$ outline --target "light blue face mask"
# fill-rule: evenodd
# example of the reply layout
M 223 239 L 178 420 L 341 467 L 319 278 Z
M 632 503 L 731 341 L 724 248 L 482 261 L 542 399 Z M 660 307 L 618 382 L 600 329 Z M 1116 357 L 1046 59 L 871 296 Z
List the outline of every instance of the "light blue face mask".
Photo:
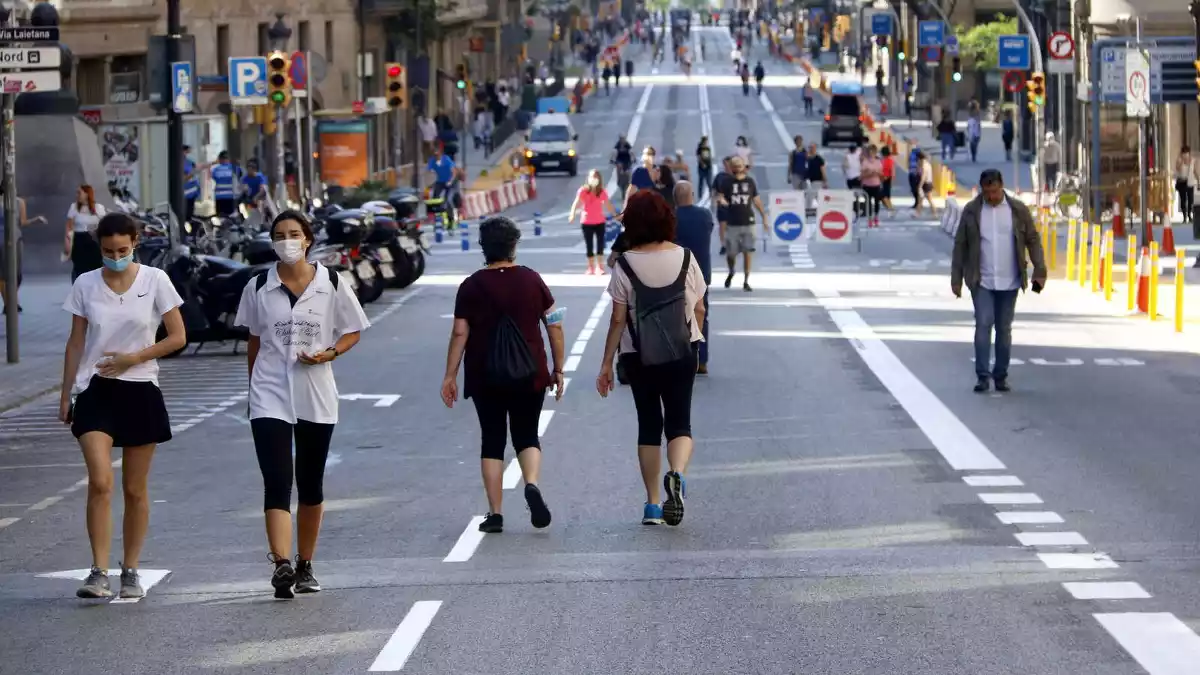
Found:
M 102 257 L 102 262 L 107 269 L 116 272 L 121 272 L 128 268 L 128 266 L 133 262 L 133 254 L 132 252 L 128 255 L 118 259 L 111 259 L 107 257 Z

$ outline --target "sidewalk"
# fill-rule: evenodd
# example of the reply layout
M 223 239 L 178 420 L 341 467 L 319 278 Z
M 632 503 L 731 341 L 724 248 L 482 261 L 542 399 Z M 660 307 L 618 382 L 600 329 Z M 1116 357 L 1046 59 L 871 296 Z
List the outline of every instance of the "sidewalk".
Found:
M 59 388 L 62 376 L 63 354 L 71 323 L 69 316 L 61 307 L 71 288 L 70 277 L 36 276 L 27 278 L 19 291 L 23 311 L 19 319 L 19 346 L 20 362 L 14 365 L 0 360 L 0 412 L 16 407 L 41 395 Z M 0 340 L 7 340 L 5 326 L 0 321 Z

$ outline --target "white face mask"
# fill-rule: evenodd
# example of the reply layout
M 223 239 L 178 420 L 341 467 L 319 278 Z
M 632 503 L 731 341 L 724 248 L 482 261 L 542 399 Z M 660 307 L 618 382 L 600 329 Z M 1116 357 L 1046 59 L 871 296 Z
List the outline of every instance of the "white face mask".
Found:
M 597 178 L 592 177 L 594 178 L 589 178 L 588 182 L 590 186 L 595 187 L 600 185 L 600 180 Z
M 273 249 L 280 260 L 286 264 L 294 264 L 304 260 L 304 240 L 300 239 L 287 239 L 273 242 Z

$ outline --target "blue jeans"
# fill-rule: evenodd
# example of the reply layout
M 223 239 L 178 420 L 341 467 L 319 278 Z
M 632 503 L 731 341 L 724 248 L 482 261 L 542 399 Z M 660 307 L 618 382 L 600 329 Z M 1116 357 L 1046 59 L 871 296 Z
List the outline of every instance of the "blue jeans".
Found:
M 953 159 L 956 153 L 955 134 L 953 133 L 940 133 L 941 151 L 941 158 L 944 162 L 948 158 Z
M 1000 380 L 1007 378 L 1011 354 L 1012 339 L 1011 334 L 1015 311 L 1015 304 L 1019 290 L 1003 291 L 990 290 L 980 286 L 971 290 L 976 325 L 974 339 L 975 365 L 977 378 L 987 378 L 989 374 L 989 364 L 991 360 L 992 334 L 995 329 L 995 363 L 990 374 L 993 379 Z

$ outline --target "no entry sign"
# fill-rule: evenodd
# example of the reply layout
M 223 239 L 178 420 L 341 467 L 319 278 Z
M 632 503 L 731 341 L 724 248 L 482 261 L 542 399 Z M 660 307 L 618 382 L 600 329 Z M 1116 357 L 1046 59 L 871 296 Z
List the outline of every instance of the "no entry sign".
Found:
M 1025 80 L 1025 76 L 1023 71 L 1007 71 L 1003 77 L 1003 85 L 1006 92 L 1013 93 L 1018 92 L 1024 84 Z
M 853 239 L 852 232 L 854 197 L 854 192 L 847 190 L 820 190 L 818 194 L 817 225 L 817 231 L 820 239 L 827 242 L 849 244 Z

